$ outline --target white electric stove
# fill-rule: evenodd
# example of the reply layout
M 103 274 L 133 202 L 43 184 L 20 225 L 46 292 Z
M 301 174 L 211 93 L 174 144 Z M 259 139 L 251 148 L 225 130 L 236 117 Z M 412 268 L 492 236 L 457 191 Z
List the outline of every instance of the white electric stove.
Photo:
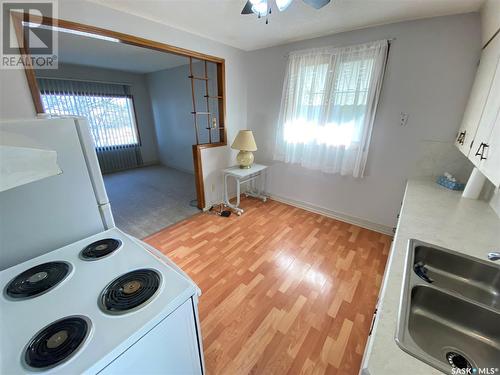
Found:
M 141 373 L 200 374 L 202 370 L 196 311 L 198 288 L 179 268 L 146 245 L 116 229 L 111 229 L 12 267 L 0 272 L 0 284 L 3 290 L 0 300 L 0 338 L 2 358 L 0 373 L 9 374 L 46 372 L 51 374 L 110 373 Z
M 0 122 L 0 144 L 4 146 L 55 151 L 59 168 L 62 173 L 0 191 L 0 374 L 203 374 L 203 355 L 197 305 L 200 291 L 193 281 L 166 257 L 153 248 L 116 228 L 87 121 L 83 118 L 59 118 Z M 9 173 L 9 168 L 1 168 L 2 173 Z

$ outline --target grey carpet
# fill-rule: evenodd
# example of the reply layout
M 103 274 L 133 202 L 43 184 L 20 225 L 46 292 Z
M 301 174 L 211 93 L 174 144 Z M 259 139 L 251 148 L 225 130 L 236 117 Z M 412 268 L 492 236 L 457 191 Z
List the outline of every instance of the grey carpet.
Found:
M 190 206 L 189 202 L 196 198 L 194 179 L 194 175 L 162 166 L 152 166 L 104 175 L 104 181 L 117 227 L 138 238 L 143 238 L 199 212 L 197 208 Z

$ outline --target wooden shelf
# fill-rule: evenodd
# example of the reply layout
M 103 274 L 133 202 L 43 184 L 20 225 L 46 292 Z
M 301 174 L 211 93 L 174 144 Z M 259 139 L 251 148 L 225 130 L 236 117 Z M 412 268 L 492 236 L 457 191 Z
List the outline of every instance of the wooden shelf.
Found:
M 191 112 L 192 114 L 197 115 L 210 115 L 213 113 L 209 112 Z
M 189 75 L 188 78 L 198 80 L 202 80 L 207 81 L 210 79 L 207 77 L 202 77 L 191 75 Z
M 213 99 L 223 99 L 223 97 L 221 96 L 212 96 L 206 95 L 203 97 Z
M 212 128 L 214 127 L 207 127 L 204 129 L 210 130 L 214 130 L 219 129 L 217 130 L 224 129 L 224 127 L 218 127 Z

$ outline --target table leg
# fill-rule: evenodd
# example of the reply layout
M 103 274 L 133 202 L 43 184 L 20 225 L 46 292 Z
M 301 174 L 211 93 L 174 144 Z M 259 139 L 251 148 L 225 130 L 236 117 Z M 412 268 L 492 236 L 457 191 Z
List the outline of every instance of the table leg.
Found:
M 230 208 L 235 211 L 237 215 L 240 215 L 244 212 L 243 209 L 239 208 L 240 200 L 239 193 L 240 195 L 240 190 L 239 179 L 235 178 L 237 186 L 237 201 L 236 205 L 231 204 L 229 201 L 227 184 L 229 175 L 226 174 L 224 177 L 224 204 L 225 206 Z
M 261 190 L 260 194 L 262 197 L 263 202 L 266 202 L 267 198 L 267 197 L 265 194 L 265 190 L 267 179 L 267 169 L 263 171 L 261 178 Z
M 228 175 L 226 174 L 224 174 L 224 203 L 227 207 L 229 204 L 228 194 L 227 183 L 227 179 Z
M 235 178 L 237 186 L 237 198 L 236 207 L 239 207 L 240 203 L 240 180 L 237 178 Z

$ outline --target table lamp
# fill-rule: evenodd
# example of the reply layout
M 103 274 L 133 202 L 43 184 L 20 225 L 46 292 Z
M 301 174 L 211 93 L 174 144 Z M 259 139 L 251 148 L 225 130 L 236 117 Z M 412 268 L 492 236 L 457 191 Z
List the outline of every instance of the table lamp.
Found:
M 236 158 L 237 162 L 242 169 L 246 169 L 251 167 L 254 161 L 254 157 L 252 152 L 257 150 L 257 148 L 253 134 L 251 130 L 240 130 L 233 143 L 231 146 L 232 149 L 240 150 Z

